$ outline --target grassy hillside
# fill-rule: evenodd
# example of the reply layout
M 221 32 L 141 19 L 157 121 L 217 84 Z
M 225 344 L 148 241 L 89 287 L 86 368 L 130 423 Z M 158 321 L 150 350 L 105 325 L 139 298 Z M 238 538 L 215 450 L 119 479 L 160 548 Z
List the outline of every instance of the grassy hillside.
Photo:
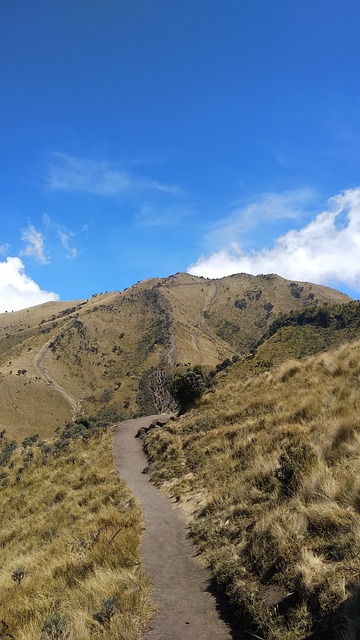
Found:
M 123 418 L 165 410 L 172 407 L 171 400 L 166 392 L 165 378 L 172 369 L 200 363 L 209 370 L 225 359 L 249 354 L 267 332 L 278 316 L 323 303 L 345 303 L 349 298 L 334 290 L 307 283 L 293 283 L 274 275 L 257 277 L 241 274 L 213 281 L 184 274 L 177 274 L 168 278 L 147 280 L 121 292 L 104 293 L 83 301 L 48 303 L 22 311 L 0 315 L 0 401 L 1 407 L 0 428 L 6 428 L 17 440 L 36 431 L 43 437 L 47 437 L 59 426 L 79 412 L 95 414 L 105 409 Z
M 213 389 L 204 396 L 198 408 L 161 428 L 153 429 L 146 437 L 146 448 L 153 465 L 152 478 L 167 492 L 181 501 L 190 518 L 192 535 L 201 555 L 209 563 L 218 582 L 240 617 L 248 619 L 249 636 L 272 640 L 301 640 L 314 633 L 314 638 L 353 640 L 360 635 L 359 599 L 360 551 L 360 488 L 358 474 L 360 459 L 360 400 L 358 391 L 360 372 L 360 341 L 343 345 L 339 349 L 298 360 L 287 361 L 260 375 L 238 378 L 238 364 L 220 374 L 220 379 Z
M 140 565 L 138 550 L 142 522 L 140 510 L 124 484 L 114 475 L 111 445 L 111 433 L 103 431 L 103 425 L 95 421 L 84 420 L 65 427 L 54 440 L 45 442 L 28 436 L 18 448 L 2 434 L 0 442 L 0 499 L 1 519 L 0 542 L 0 637 L 21 640 L 86 640 L 90 637 L 141 639 L 145 625 L 153 611 L 149 598 L 147 578 Z
M 347 342 L 360 338 L 360 301 L 351 301 L 343 304 L 312 305 L 297 311 L 293 311 L 287 315 L 281 314 L 276 317 L 269 327 L 265 335 L 260 340 L 252 357 L 243 360 L 229 371 L 229 375 L 235 378 L 241 377 L 271 369 L 275 365 L 291 358 L 303 358 L 341 345 Z
M 341 638 L 340 619 L 346 640 L 357 638 L 356 588 L 352 599 L 347 597 L 358 578 L 360 545 L 358 468 L 360 453 L 358 383 L 360 372 L 360 343 L 347 343 L 360 335 L 360 304 L 333 290 L 306 283 L 289 282 L 274 275 L 254 277 L 242 274 L 214 281 L 178 273 L 173 277 L 144 281 L 124 291 L 96 295 L 85 301 L 50 303 L 19 312 L 0 314 L 0 505 L 2 516 L 0 536 L 0 638 L 32 639 L 139 638 L 152 611 L 146 577 L 140 567 L 138 552 L 141 518 L 138 506 L 112 472 L 111 441 L 106 426 L 113 416 L 124 418 L 174 407 L 167 385 L 168 378 L 196 364 L 219 373 L 197 409 L 149 435 L 145 443 L 153 464 L 153 479 L 184 504 L 192 521 L 191 530 L 195 541 L 240 618 L 246 615 L 258 637 L 268 640 L 301 640 L 325 623 L 323 638 L 330 638 L 330 626 L 337 630 L 334 637 Z M 346 343 L 338 351 L 328 352 L 329 347 Z M 90 420 L 83 416 L 90 413 L 98 417 Z M 335 624 L 327 621 L 336 614 Z

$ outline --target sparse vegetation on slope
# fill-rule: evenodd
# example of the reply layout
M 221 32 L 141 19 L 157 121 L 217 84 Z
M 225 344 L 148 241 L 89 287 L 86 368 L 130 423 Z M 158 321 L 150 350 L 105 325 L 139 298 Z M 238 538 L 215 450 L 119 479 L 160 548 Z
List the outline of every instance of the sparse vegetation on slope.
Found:
M 53 430 L 80 410 L 93 414 L 109 406 L 123 419 L 146 413 L 165 410 L 168 402 L 161 380 L 168 376 L 173 367 L 181 369 L 198 364 L 210 369 L 219 363 L 237 356 L 243 357 L 251 353 L 278 315 L 324 303 L 345 303 L 349 298 L 331 289 L 307 283 L 294 283 L 274 275 L 253 277 L 244 273 L 214 281 L 185 274 L 177 274 L 168 278 L 146 280 L 124 291 L 100 294 L 84 301 L 49 303 L 14 313 L 0 314 L 0 429 L 5 428 L 18 440 L 36 430 L 44 437 L 50 436 Z
M 293 311 L 289 315 L 280 314 L 272 323 L 267 332 L 258 344 L 253 357 L 248 358 L 236 367 L 232 368 L 231 375 L 235 378 L 265 371 L 291 358 L 303 358 L 339 346 L 344 343 L 360 338 L 360 302 L 355 301 L 342 304 L 330 304 L 307 307 L 301 310 Z
M 304 359 L 288 361 L 259 376 L 237 379 L 230 370 L 203 399 L 199 408 L 162 428 L 152 429 L 146 437 L 146 449 L 153 464 L 152 479 L 192 511 L 191 526 L 192 535 L 202 555 L 210 565 L 218 582 L 239 615 L 248 617 L 252 624 L 252 633 L 265 640 L 301 640 L 315 632 L 316 639 L 353 640 L 359 636 L 360 618 L 358 610 L 360 566 L 360 488 L 358 474 L 360 459 L 360 400 L 358 392 L 360 373 L 360 342 L 347 344 L 338 349 Z
M 0 621 L 0 637 L 13 637 L 17 640 L 87 640 L 91 637 L 112 639 L 140 640 L 145 625 L 153 610 L 149 599 L 147 578 L 141 566 L 138 552 L 141 524 L 140 509 L 124 484 L 118 480 L 113 470 L 111 435 L 104 422 L 83 418 L 64 427 L 52 441 L 43 442 L 36 437 L 26 437 L 18 448 L 2 436 L 0 443 L 0 500 L 1 518 L 0 541 Z

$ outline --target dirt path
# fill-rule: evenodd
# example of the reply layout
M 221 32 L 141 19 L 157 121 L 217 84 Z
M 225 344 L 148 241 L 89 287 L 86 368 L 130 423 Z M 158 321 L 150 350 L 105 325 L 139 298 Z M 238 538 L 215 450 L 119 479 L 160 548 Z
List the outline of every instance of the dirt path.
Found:
M 219 293 L 219 286 L 217 280 L 214 280 L 211 284 L 207 298 L 204 305 L 203 312 L 204 313 L 208 312 L 213 304 Z
M 128 485 L 141 504 L 144 512 L 144 532 L 142 537 L 141 550 L 142 556 L 154 588 L 154 597 L 159 609 L 159 614 L 152 622 L 151 626 L 146 633 L 145 638 L 150 640 L 230 640 L 233 636 L 228 628 L 218 615 L 214 598 L 207 590 L 210 583 L 209 573 L 194 559 L 194 548 L 188 537 L 186 523 L 179 508 L 174 508 L 171 500 L 163 495 L 150 483 L 148 474 L 142 473 L 147 464 L 142 448 L 141 440 L 134 437 L 139 429 L 150 425 L 155 418 L 167 420 L 165 414 L 161 416 L 149 416 L 120 423 L 114 437 L 114 452 L 116 469 L 121 477 Z
M 46 369 L 44 365 L 44 360 L 50 346 L 54 339 L 54 335 L 50 340 L 44 344 L 34 358 L 34 367 L 47 384 L 51 385 L 55 389 L 65 398 L 72 408 L 73 419 L 78 414 L 81 408 L 80 400 L 74 396 L 66 389 L 54 380 L 50 374 Z M 69 321 L 64 325 L 59 333 L 62 333 L 64 329 L 71 321 Z

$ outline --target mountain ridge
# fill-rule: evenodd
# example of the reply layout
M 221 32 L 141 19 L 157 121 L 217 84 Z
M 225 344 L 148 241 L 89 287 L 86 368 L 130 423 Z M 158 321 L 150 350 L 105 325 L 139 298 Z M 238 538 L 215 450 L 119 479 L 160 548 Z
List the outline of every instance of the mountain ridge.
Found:
M 49 302 L 20 311 L 0 314 L 0 400 L 3 410 L 0 427 L 8 429 L 18 438 L 35 431 L 47 435 L 78 411 L 93 413 L 109 408 L 123 419 L 149 411 L 166 409 L 171 399 L 166 399 L 166 376 L 174 369 L 199 364 L 209 370 L 225 359 L 249 356 L 275 319 L 280 315 L 315 305 L 349 302 L 349 298 L 336 290 L 309 283 L 290 281 L 273 274 L 257 276 L 238 274 L 214 280 L 181 273 L 164 278 L 152 278 L 139 282 L 124 290 L 94 294 L 90 299 L 67 302 Z M 43 354 L 39 368 L 39 353 Z

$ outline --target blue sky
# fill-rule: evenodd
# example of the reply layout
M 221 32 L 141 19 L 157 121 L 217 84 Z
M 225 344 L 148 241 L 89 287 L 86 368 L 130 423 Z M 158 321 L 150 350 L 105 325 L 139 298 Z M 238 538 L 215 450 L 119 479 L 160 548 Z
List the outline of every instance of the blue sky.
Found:
M 155 0 L 1 0 L 0 7 L 1 102 L 0 191 L 0 310 L 20 308 L 59 296 L 63 300 L 84 298 L 100 291 L 122 289 L 141 279 L 186 271 L 214 278 L 242 271 L 253 273 L 275 272 L 287 278 L 325 283 L 359 298 L 360 278 L 360 7 L 358 0 Z

